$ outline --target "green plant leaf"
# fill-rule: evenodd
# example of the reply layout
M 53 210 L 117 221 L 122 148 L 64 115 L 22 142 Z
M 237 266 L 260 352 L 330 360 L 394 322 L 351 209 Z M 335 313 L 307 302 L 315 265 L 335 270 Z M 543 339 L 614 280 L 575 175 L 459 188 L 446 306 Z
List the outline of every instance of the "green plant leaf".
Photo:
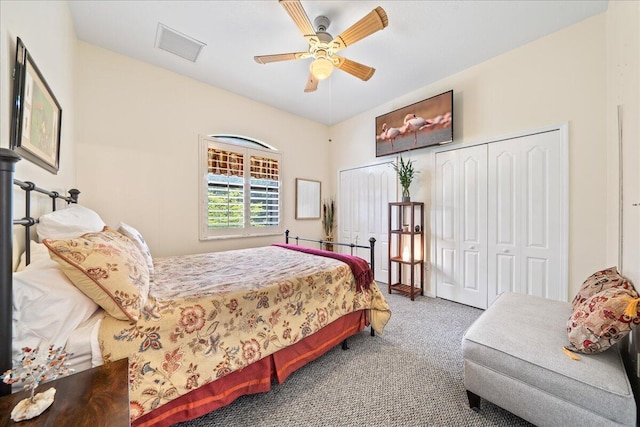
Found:
M 407 160 L 406 163 L 400 155 L 398 163 L 392 163 L 392 166 L 397 173 L 401 185 L 404 189 L 408 189 L 415 176 L 415 174 L 419 172 L 415 170 L 413 166 L 413 160 Z

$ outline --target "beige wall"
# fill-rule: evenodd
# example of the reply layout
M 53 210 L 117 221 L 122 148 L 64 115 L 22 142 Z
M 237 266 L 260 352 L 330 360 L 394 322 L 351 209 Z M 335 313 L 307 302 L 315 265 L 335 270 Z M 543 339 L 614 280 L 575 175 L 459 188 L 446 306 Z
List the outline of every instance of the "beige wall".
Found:
M 623 2 L 618 1 L 609 3 L 607 14 L 607 97 L 606 101 L 607 147 L 607 165 L 608 171 L 606 207 L 609 218 L 607 232 L 608 239 L 607 252 L 608 265 L 620 265 L 618 254 L 619 242 L 619 170 L 618 106 L 621 106 L 623 142 L 625 146 L 623 159 L 625 204 L 624 237 L 625 248 L 623 250 L 625 258 L 622 270 L 637 286 L 640 282 L 640 228 L 640 208 L 631 208 L 629 204 L 640 202 L 640 21 L 640 2 Z
M 17 36 L 21 38 L 57 99 L 62 109 L 61 145 L 60 154 L 60 170 L 56 176 L 44 169 L 26 160 L 19 161 L 16 167 L 16 178 L 31 181 L 45 188 L 63 193 L 76 186 L 75 151 L 75 105 L 74 101 L 77 40 L 67 2 L 33 1 L 25 2 L 1 0 L 0 5 L 0 148 L 10 148 L 9 135 L 13 101 L 13 83 L 11 78 L 15 60 Z M 32 209 L 35 215 L 50 209 L 50 199 L 45 196 L 34 197 Z M 20 191 L 14 201 L 14 216 L 21 216 L 23 211 L 23 197 Z M 16 249 L 23 246 L 22 229 L 20 225 L 16 230 Z
M 375 138 L 374 120 L 376 116 L 451 89 L 454 89 L 454 136 L 456 143 L 461 145 L 491 140 L 497 137 L 568 122 L 570 137 L 570 181 L 569 294 L 574 295 L 583 279 L 599 267 L 607 267 L 607 211 L 604 201 L 594 202 L 594 195 L 605 195 L 607 190 L 605 123 L 606 76 L 605 13 L 596 16 L 396 99 L 331 128 L 331 157 L 335 185 L 339 170 L 375 162 L 374 142 Z M 422 149 L 404 153 L 403 157 L 413 159 L 421 172 L 411 189 L 412 199 L 429 202 L 431 192 L 430 181 L 431 149 Z
M 607 14 L 607 98 L 606 102 L 607 144 L 607 162 L 608 172 L 606 205 L 608 214 L 607 231 L 607 264 L 620 266 L 619 249 L 619 181 L 620 173 L 618 126 L 618 105 L 622 106 L 622 117 L 623 151 L 622 162 L 624 174 L 625 213 L 623 239 L 624 262 L 621 271 L 638 287 L 640 280 L 640 208 L 629 206 L 640 201 L 640 118 L 640 2 L 617 2 L 609 2 Z M 636 329 L 627 340 L 622 342 L 621 347 L 630 359 L 630 365 L 635 373 L 634 392 L 638 397 L 638 358 L 640 354 L 640 342 Z
M 154 256 L 194 253 L 249 247 L 284 241 L 282 236 L 220 240 L 204 242 L 198 241 L 198 135 L 217 133 L 237 134 L 252 137 L 272 145 L 284 153 L 283 166 L 284 226 L 299 234 L 321 238 L 320 220 L 295 220 L 295 177 L 312 178 L 324 182 L 323 193 L 329 188 L 328 131 L 327 127 L 176 74 L 85 43 L 80 41 L 78 52 L 79 75 L 76 81 L 78 118 L 77 125 L 78 184 L 85 202 L 97 206 L 106 223 L 116 226 L 122 220 L 139 229 L 147 240 Z
M 31 180 L 37 183 L 44 181 L 60 189 L 67 189 L 75 184 L 74 125 L 75 121 L 74 92 L 75 63 L 77 42 L 67 2 L 33 1 L 29 2 L 9 1 L 2 0 L 0 7 L 0 147 L 10 148 L 9 137 L 13 95 L 13 86 L 12 75 L 15 58 L 17 37 L 21 38 L 57 99 L 62 108 L 61 149 L 60 169 L 57 176 L 25 160 L 18 163 L 16 170 L 17 177 Z

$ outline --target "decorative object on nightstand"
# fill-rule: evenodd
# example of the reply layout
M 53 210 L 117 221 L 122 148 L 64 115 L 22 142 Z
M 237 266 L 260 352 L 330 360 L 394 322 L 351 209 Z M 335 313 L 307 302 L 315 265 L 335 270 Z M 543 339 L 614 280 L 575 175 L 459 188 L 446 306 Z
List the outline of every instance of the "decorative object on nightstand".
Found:
M 409 188 L 413 180 L 415 175 L 415 174 L 419 172 L 415 170 L 413 166 L 413 160 L 409 160 L 405 162 L 403 158 L 400 155 L 398 163 L 392 163 L 392 166 L 397 173 L 401 185 L 403 189 L 402 196 L 402 202 L 410 202 L 410 197 Z
M 82 371 L 44 383 L 39 386 L 45 392 L 55 387 L 55 400 L 51 406 L 36 418 L 17 423 L 10 418 L 11 409 L 21 400 L 30 397 L 27 390 L 0 397 L 0 426 L 34 427 L 41 426 L 80 426 L 103 427 L 130 427 L 129 390 L 129 378 L 128 359 L 124 358 L 98 367 Z
M 11 419 L 17 422 L 33 418 L 41 414 L 53 403 L 56 390 L 51 388 L 42 393 L 35 394 L 35 390 L 41 382 L 53 380 L 60 376 L 64 376 L 73 372 L 66 362 L 68 354 L 60 346 L 56 349 L 51 345 L 46 356 L 39 354 L 39 349 L 34 349 L 27 347 L 23 348 L 20 361 L 14 361 L 14 367 L 0 375 L 1 379 L 7 384 L 24 383 L 24 390 L 30 390 L 30 397 L 21 400 L 11 411 Z
M 396 291 L 409 296 L 413 302 L 415 294 L 424 295 L 424 257 L 423 253 L 424 245 L 424 202 L 390 202 L 388 216 L 389 220 L 388 231 L 389 250 L 388 281 L 388 292 Z M 409 269 L 408 277 L 403 278 L 403 274 Z M 419 285 L 416 281 L 416 271 L 419 276 Z

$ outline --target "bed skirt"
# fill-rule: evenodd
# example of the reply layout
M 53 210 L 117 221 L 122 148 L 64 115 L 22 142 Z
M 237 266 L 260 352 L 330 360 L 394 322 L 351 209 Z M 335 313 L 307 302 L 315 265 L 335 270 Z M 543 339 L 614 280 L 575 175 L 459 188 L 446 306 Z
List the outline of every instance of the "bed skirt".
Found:
M 197 418 L 229 404 L 239 397 L 245 395 L 268 391 L 271 389 L 271 382 L 274 378 L 278 383 L 282 383 L 296 370 L 319 357 L 346 339 L 363 330 L 367 322 L 367 310 L 361 310 L 341 317 L 313 334 L 290 346 L 280 350 L 248 366 L 190 392 L 133 421 L 133 427 L 168 426 L 180 422 Z

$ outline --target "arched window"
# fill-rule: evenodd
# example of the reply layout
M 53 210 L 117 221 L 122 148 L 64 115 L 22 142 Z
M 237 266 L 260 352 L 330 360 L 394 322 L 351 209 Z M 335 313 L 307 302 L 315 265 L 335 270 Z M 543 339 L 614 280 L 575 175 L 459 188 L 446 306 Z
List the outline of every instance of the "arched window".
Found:
M 206 137 L 200 137 L 200 167 L 202 206 L 200 217 L 200 239 L 205 240 L 214 238 L 243 237 L 258 235 L 278 234 L 282 233 L 281 220 L 281 193 L 282 155 L 273 147 L 265 143 L 247 137 L 231 135 L 211 135 Z

